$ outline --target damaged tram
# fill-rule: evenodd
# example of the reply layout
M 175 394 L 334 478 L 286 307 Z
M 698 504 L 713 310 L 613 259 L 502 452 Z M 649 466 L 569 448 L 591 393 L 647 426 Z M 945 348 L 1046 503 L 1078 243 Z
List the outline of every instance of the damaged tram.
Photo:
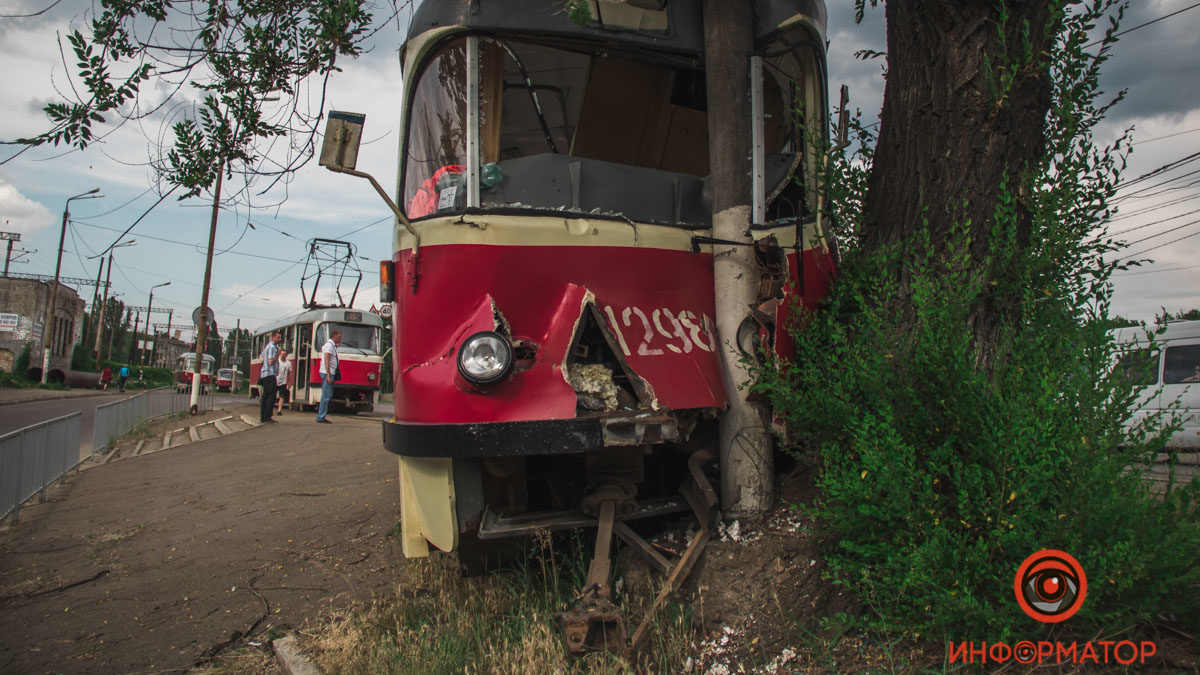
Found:
M 716 496 L 703 471 L 717 455 L 717 420 L 727 405 L 714 326 L 713 245 L 731 245 L 713 238 L 707 104 L 701 0 L 587 0 L 589 18 L 569 17 L 561 0 L 445 0 L 420 3 L 401 51 L 405 96 L 397 205 L 371 177 L 354 169 L 363 116 L 332 111 L 320 162 L 332 170 L 368 178 L 396 213 L 393 256 L 381 264 L 381 299 L 393 305 L 395 416 L 383 424 L 384 446 L 400 458 L 402 541 L 405 556 L 427 556 L 430 546 L 457 553 L 466 568 L 487 564 L 492 545 L 543 530 L 599 525 L 595 557 L 589 576 L 590 605 L 561 615 L 569 649 L 580 650 L 592 626 L 614 617 L 607 589 L 609 543 L 614 534 L 638 546 L 676 579 L 685 574 L 716 516 Z M 826 128 L 825 9 L 822 0 L 755 0 L 755 52 L 748 56 L 753 153 L 744 162 L 753 184 L 752 231 L 763 283 L 736 342 L 748 350 L 763 346 L 785 357 L 791 352 L 785 324 L 798 305 L 813 306 L 826 295 L 834 273 L 832 242 L 823 231 L 816 186 Z M 673 568 L 625 522 L 692 510 L 701 522 L 700 532 Z
M 381 272 L 394 313 L 395 418 L 384 422 L 384 446 L 400 457 L 404 554 L 425 556 L 430 545 L 477 564 L 489 541 L 549 529 L 594 525 L 601 502 L 612 502 L 621 521 L 689 509 L 678 495 L 695 451 L 716 451 L 716 420 L 726 405 L 715 332 L 706 90 L 700 0 L 591 0 L 589 20 L 580 25 L 555 1 L 447 0 L 420 4 L 401 52 L 406 91 L 399 169 L 398 206 L 409 222 L 395 228 L 394 255 Z M 816 172 L 826 125 L 825 10 L 822 0 L 760 0 L 756 3 L 756 53 L 749 58 L 754 152 L 745 162 L 754 184 L 753 233 L 764 275 L 754 334 L 781 354 L 789 353 L 784 321 L 798 302 L 813 306 L 826 294 L 834 273 L 832 245 L 818 218 Z

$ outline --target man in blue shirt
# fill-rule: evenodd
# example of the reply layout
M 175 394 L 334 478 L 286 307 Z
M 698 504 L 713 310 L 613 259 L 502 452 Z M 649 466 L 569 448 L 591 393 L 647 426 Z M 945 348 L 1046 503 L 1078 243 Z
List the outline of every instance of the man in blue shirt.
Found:
M 126 365 L 122 365 L 119 371 L 119 389 L 121 393 L 125 391 L 126 382 L 130 374 L 130 368 Z
M 277 390 L 278 359 L 279 351 L 277 344 L 282 340 L 280 331 L 274 331 L 261 354 L 262 362 L 260 373 L 260 422 L 265 423 L 274 423 L 272 416 L 274 409 Z

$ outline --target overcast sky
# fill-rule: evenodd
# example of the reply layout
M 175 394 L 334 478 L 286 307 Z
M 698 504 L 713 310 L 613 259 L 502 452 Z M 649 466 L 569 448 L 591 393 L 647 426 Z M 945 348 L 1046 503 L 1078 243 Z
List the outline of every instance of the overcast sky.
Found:
M 254 198 L 255 203 L 281 205 L 248 213 L 245 207 L 224 211 L 219 221 L 211 300 L 222 334 L 239 322 L 250 329 L 295 311 L 302 301 L 299 286 L 309 238 L 347 239 L 356 245 L 365 277 L 355 306 L 368 307 L 377 299 L 377 261 L 390 257 L 391 237 L 389 213 L 365 181 L 328 172 L 312 162 L 287 186 Z M 162 117 L 177 119 L 178 108 L 140 124 L 127 124 L 81 154 L 64 148 L 37 148 L 0 167 L 0 231 L 21 233 L 20 249 L 37 250 L 12 265 L 11 271 L 52 275 L 65 199 L 98 187 L 106 197 L 72 202 L 62 275 L 95 278 L 99 253 L 156 201 L 147 164 Z M 1126 176 L 1135 177 L 1200 150 L 1200 105 L 1196 85 L 1200 68 L 1200 11 L 1199 7 L 1124 35 L 1108 68 L 1104 85 L 1111 91 L 1129 88 L 1129 99 L 1114 111 L 1104 133 L 1135 127 L 1135 147 Z M 1148 253 L 1156 263 L 1118 277 L 1114 312 L 1148 321 L 1163 307 L 1172 311 L 1200 306 L 1200 218 L 1185 213 L 1200 209 L 1200 189 L 1195 178 L 1184 177 L 1121 202 L 1123 217 L 1112 229 L 1131 230 L 1132 252 L 1167 244 Z M 199 305 L 211 204 L 205 197 L 178 202 L 171 196 L 128 235 L 137 245 L 117 249 L 112 289 L 129 305 L 144 306 L 151 287 L 171 280 L 172 285 L 154 290 L 154 306 L 175 309 L 173 321 L 190 330 L 190 310 Z M 65 0 L 37 18 L 0 18 L 0 68 L 6 84 L 0 97 L 0 140 L 33 135 L 48 127 L 41 108 L 70 84 L 60 56 L 59 37 L 80 23 L 88 2 Z M 327 108 L 367 113 L 364 143 L 357 166 L 388 186 L 395 184 L 401 77 L 396 51 L 400 34 L 395 21 L 379 33 L 371 53 L 346 64 L 329 87 Z M 873 118 L 879 110 L 882 93 L 882 60 L 857 61 L 852 54 L 859 49 L 884 50 L 883 9 L 869 10 L 862 26 L 853 24 L 851 0 L 830 1 L 830 97 L 835 101 L 840 84 L 850 86 L 851 104 Z M 1129 28 L 1195 4 L 1193 0 L 1137 0 L 1123 23 Z M 51 0 L 8 0 L 0 14 L 13 15 L 44 8 Z M 1196 170 L 1194 162 L 1138 186 L 1146 187 Z M 155 314 L 155 323 L 166 323 L 166 314 Z M 90 288 L 79 288 L 90 299 Z

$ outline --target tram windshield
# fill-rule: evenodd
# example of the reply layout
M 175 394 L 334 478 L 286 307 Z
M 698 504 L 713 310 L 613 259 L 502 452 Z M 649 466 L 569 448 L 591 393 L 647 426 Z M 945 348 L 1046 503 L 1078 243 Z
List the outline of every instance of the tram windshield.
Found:
M 323 347 L 329 336 L 335 330 L 342 330 L 342 341 L 339 347 L 339 351 L 353 350 L 363 354 L 372 355 L 377 355 L 379 351 L 380 337 L 381 331 L 379 327 L 361 324 L 326 322 L 319 325 L 315 334 L 314 347 L 318 352 Z
M 195 357 L 192 355 L 178 357 L 176 364 L 176 370 L 187 371 L 194 371 L 195 365 Z M 202 374 L 211 374 L 215 359 L 209 355 L 205 355 L 201 368 Z
M 705 177 L 709 174 L 707 99 L 704 74 L 682 62 L 652 61 L 482 36 L 478 43 L 480 206 L 484 208 L 525 208 L 613 214 L 652 222 L 706 225 L 712 214 L 705 193 Z M 416 83 L 408 119 L 403 184 L 404 205 L 410 219 L 463 210 L 466 206 L 465 178 L 468 142 L 466 38 L 446 42 L 425 64 Z M 799 85 L 804 68 L 778 63 L 791 56 L 772 62 L 763 77 L 764 131 L 769 174 L 774 156 L 780 183 L 801 165 L 802 137 L 799 108 L 808 88 Z M 793 204 L 792 215 L 805 209 Z

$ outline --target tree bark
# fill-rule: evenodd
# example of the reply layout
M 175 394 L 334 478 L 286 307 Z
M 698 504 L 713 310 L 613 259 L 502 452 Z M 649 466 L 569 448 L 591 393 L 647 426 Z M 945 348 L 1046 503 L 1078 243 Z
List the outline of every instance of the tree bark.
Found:
M 963 265 L 985 275 L 1003 274 L 1003 268 L 987 269 L 990 233 L 1002 185 L 1023 196 L 1031 174 L 1037 170 L 1044 145 L 1044 123 L 1052 98 L 1047 54 L 1058 23 L 1050 2 L 997 2 L 993 0 L 907 0 L 886 3 L 888 69 L 878 143 L 866 201 L 862 237 L 864 254 L 898 244 L 906 264 L 919 254 L 912 236 L 927 224 L 936 264 L 948 269 Z M 990 297 L 972 310 L 972 328 L 981 360 L 987 363 L 997 332 L 1016 318 L 1016 306 L 999 297 Z M 947 259 L 952 229 L 956 222 L 970 237 L 966 261 Z M 1019 196 L 1016 241 L 1019 248 L 1029 247 L 1030 228 L 1029 211 Z M 895 271 L 903 297 L 910 291 L 907 264 Z M 901 316 L 911 316 L 911 306 L 897 308 Z
M 713 254 L 716 325 L 729 408 L 719 420 L 719 436 L 723 511 L 732 516 L 752 516 L 764 513 L 772 504 L 774 476 L 771 440 L 762 406 L 746 400 L 749 373 L 742 367 L 736 341 L 738 328 L 756 299 L 760 273 L 751 246 L 714 246 Z M 714 238 L 751 244 L 751 185 L 748 159 L 751 154 L 749 55 L 753 45 L 751 3 L 743 1 L 705 0 L 704 5 L 709 150 L 713 199 L 713 232 Z

